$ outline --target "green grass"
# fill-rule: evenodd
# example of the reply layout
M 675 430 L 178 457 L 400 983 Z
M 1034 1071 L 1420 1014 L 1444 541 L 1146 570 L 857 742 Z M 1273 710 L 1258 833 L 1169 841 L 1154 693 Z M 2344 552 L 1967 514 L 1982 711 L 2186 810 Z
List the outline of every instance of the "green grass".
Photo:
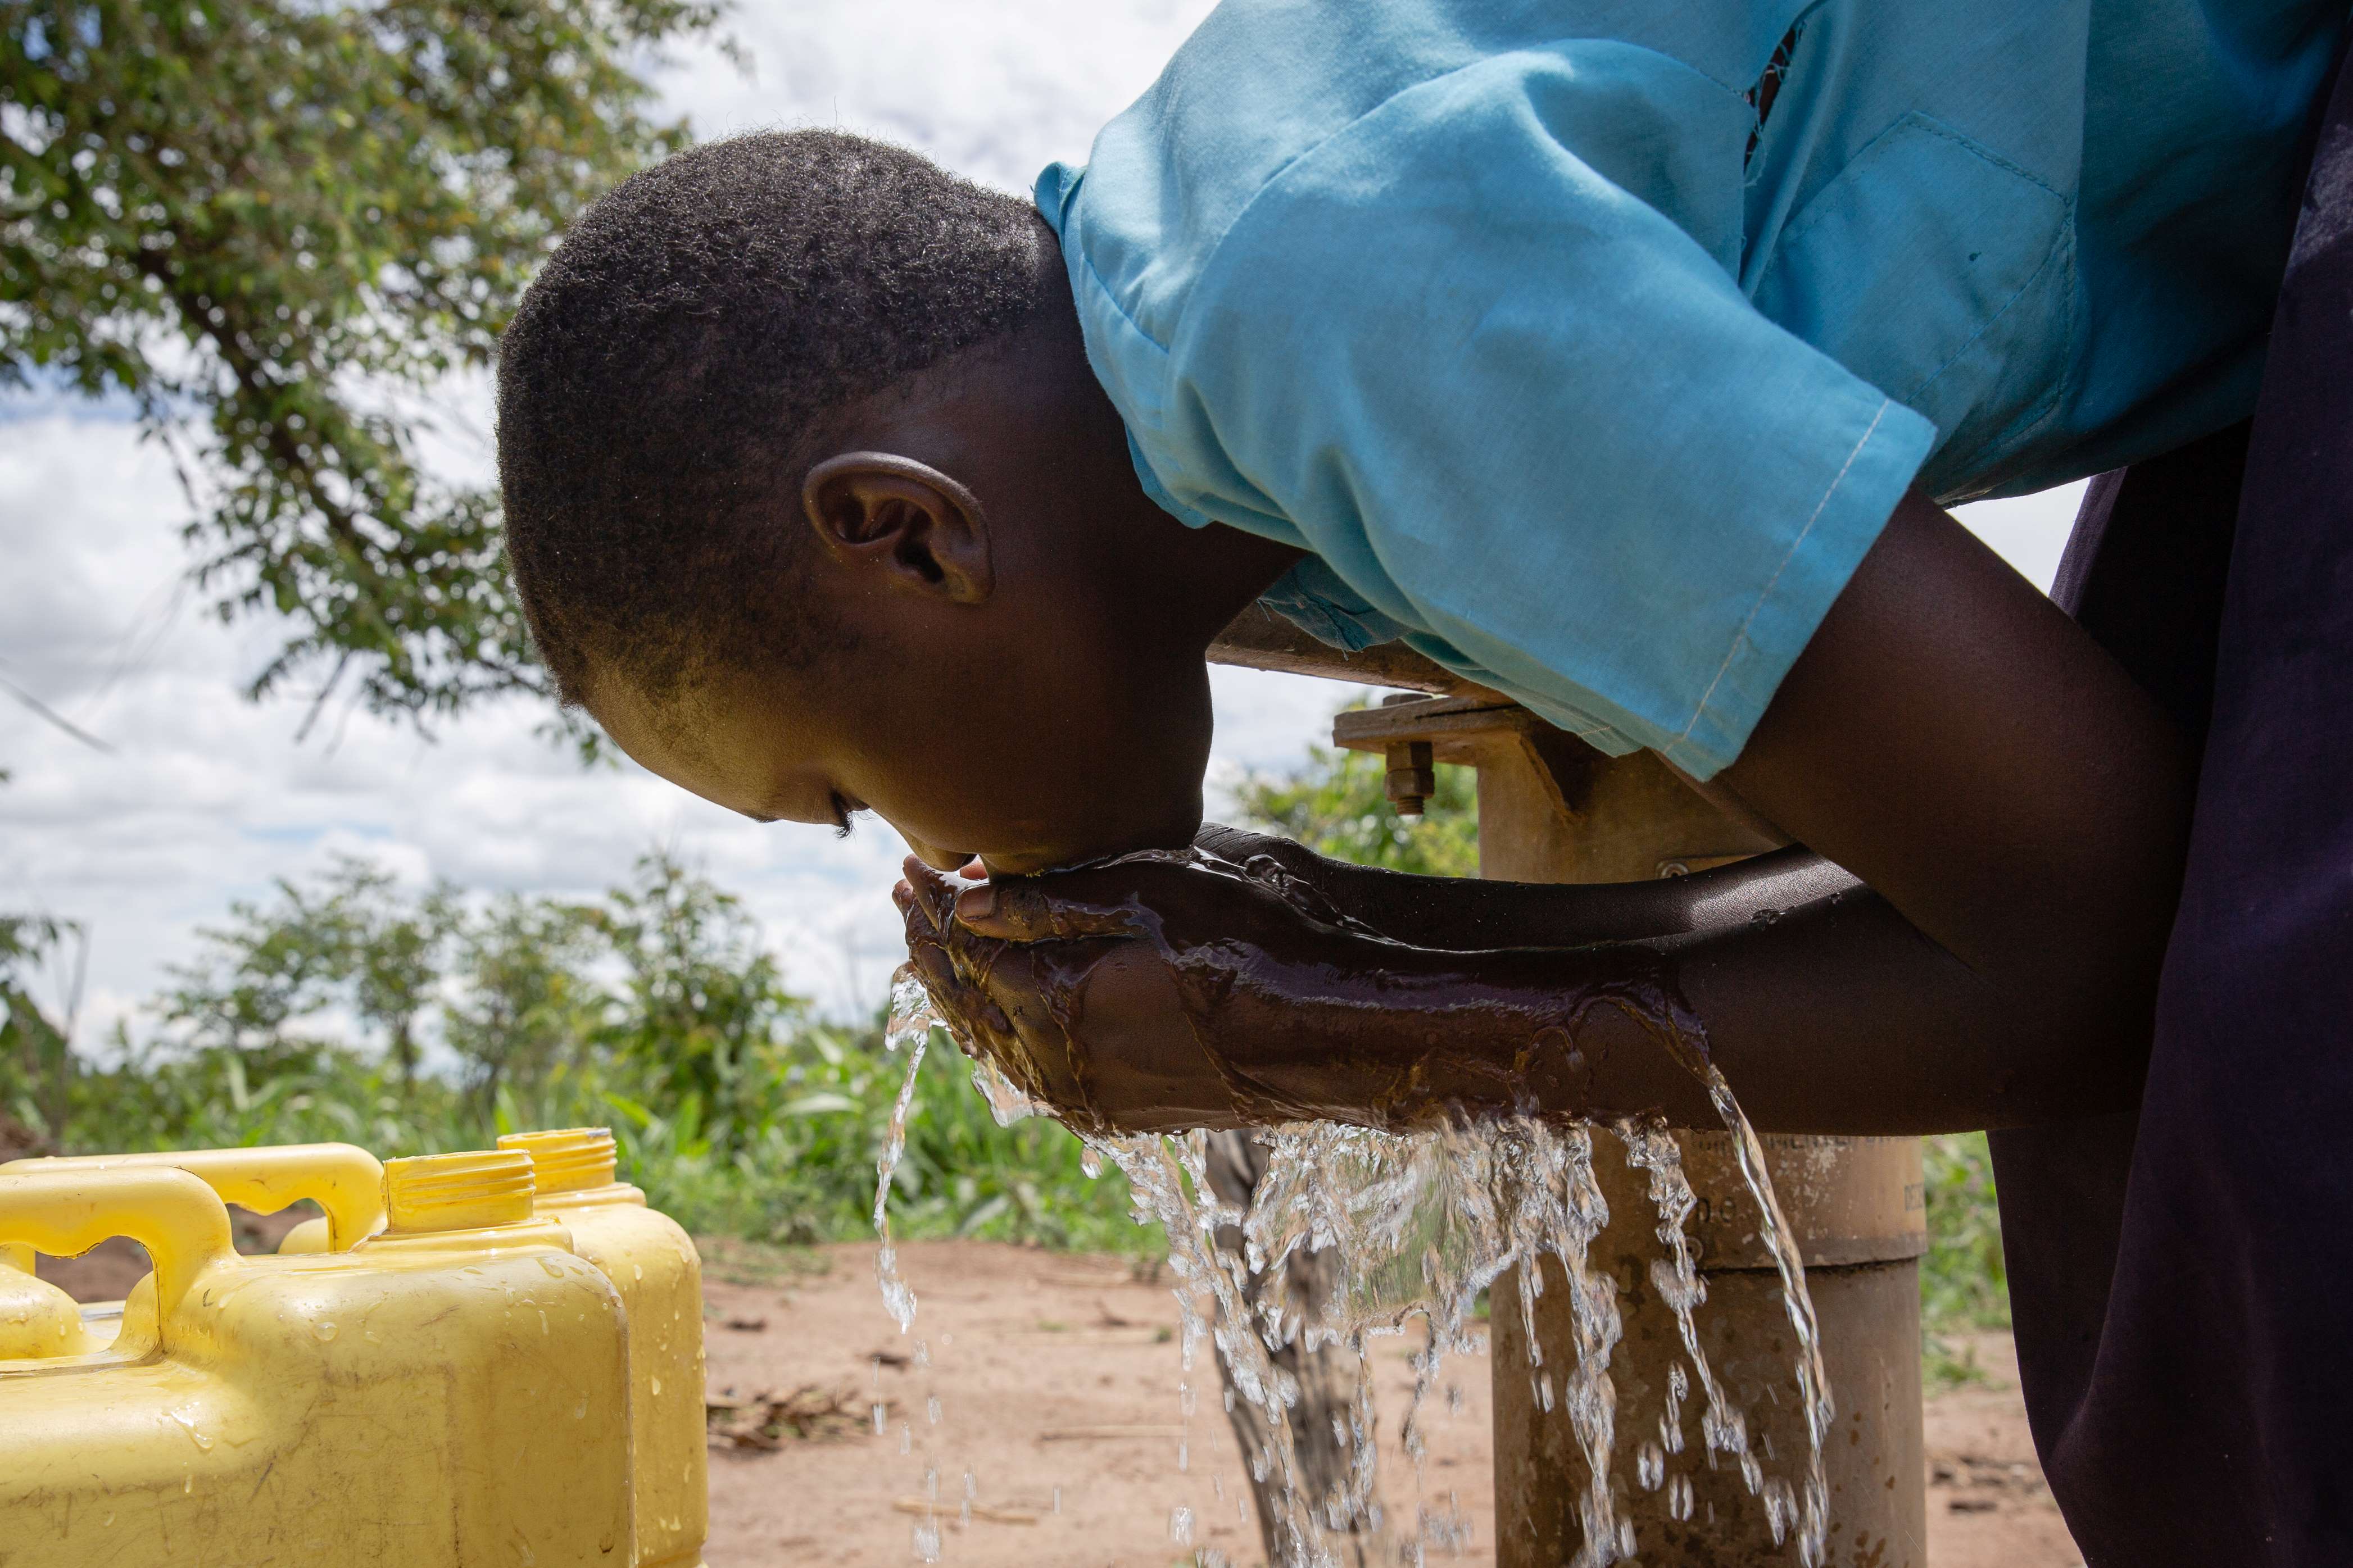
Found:
M 714 1135 L 693 1096 L 665 1105 L 619 1061 L 563 1068 L 537 1084 L 510 1085 L 486 1108 L 476 1095 L 428 1074 L 406 1086 L 384 1062 L 339 1047 L 313 1047 L 260 1062 L 227 1048 L 138 1053 L 113 1067 L 77 1072 L 63 1128 L 49 1128 L 29 1095 L 14 1092 L 0 1067 L 0 1106 L 70 1152 L 106 1152 L 331 1141 L 353 1142 L 384 1157 L 489 1146 L 501 1131 L 587 1123 L 615 1128 L 622 1175 L 692 1232 L 754 1244 L 744 1268 L 790 1268 L 776 1260 L 817 1243 L 871 1237 L 877 1160 L 906 1059 L 881 1050 L 879 1032 L 811 1024 L 737 1065 L 728 1122 Z M 1000 1128 L 970 1082 L 968 1064 L 937 1035 L 923 1064 L 891 1205 L 895 1234 L 912 1239 L 965 1237 L 1124 1255 L 1162 1251 L 1161 1234 L 1131 1220 L 1125 1180 L 1113 1169 L 1092 1180 L 1080 1169 L 1077 1138 L 1049 1120 Z

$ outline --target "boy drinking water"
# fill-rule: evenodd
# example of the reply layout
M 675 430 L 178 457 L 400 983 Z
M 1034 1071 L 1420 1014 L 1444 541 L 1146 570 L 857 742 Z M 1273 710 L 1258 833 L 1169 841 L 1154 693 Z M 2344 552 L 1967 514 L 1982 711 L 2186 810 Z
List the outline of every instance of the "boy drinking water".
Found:
M 2353 124 L 2327 112 L 2344 8 L 2313 3 L 1493 5 L 1228 0 L 1078 169 L 1048 169 L 1030 205 L 969 186 L 907 153 L 828 132 L 748 137 L 689 152 L 613 192 L 554 254 L 510 329 L 501 369 L 500 454 L 516 579 L 547 667 L 632 756 L 701 795 L 763 820 L 886 819 L 916 850 L 900 895 L 917 963 L 973 1040 L 1078 1124 L 1228 1127 L 1316 1115 L 1388 1125 L 1498 1109 L 1707 1118 L 1704 1098 L 1634 1015 L 1686 1019 L 1761 1128 L 1862 1133 L 1993 1127 L 2029 1405 L 2054 1489 L 2092 1563 L 2343 1563 L 2353 1549 L 2333 1247 L 2353 1204 L 2342 975 L 2353 933 L 2344 656 L 2353 656 L 2346 359 L 2353 333 Z M 1611 753 L 1651 748 L 1711 796 L 1807 847 L 1668 884 L 1542 889 L 1390 878 L 1200 823 L 1210 639 L 1255 601 L 1343 647 L 1398 639 Z M 1941 510 L 2131 465 L 2094 489 L 2054 606 Z

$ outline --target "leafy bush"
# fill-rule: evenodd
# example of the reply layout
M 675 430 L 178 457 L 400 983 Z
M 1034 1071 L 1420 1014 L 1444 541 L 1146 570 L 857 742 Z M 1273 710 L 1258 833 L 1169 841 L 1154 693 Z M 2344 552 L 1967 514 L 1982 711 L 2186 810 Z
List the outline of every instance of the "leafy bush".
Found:
M 70 1152 L 348 1141 L 386 1156 L 488 1146 L 498 1133 L 529 1127 L 610 1124 L 620 1145 L 621 1173 L 691 1229 L 797 1245 L 871 1235 L 878 1158 L 908 1059 L 884 1051 L 880 1016 L 864 1028 L 823 1022 L 783 987 L 776 963 L 740 901 L 667 857 L 652 856 L 631 884 L 590 905 L 513 897 L 473 900 L 446 887 L 405 899 L 376 868 L 348 860 L 264 905 L 240 904 L 152 1010 L 162 1027 L 141 1037 L 120 1027 L 105 1065 L 76 1064 L 58 1100 L 17 1054 L 0 1061 L 0 1106 Z M 936 1034 L 921 1072 L 891 1207 L 896 1234 L 906 1237 L 963 1236 L 1108 1250 L 1157 1250 L 1157 1235 L 1131 1222 L 1124 1178 L 1084 1176 L 1076 1138 L 1047 1120 L 998 1128 L 955 1051 Z M 420 1046 L 446 1047 L 446 1067 L 417 1071 Z
M 1921 1261 L 1924 1374 L 1932 1390 L 1987 1382 L 1972 1344 L 1957 1336 L 1970 1330 L 2007 1330 L 2010 1321 L 1995 1181 L 1984 1132 L 1935 1136 L 1923 1140 L 1930 1249 Z
M 1986 1134 L 1976 1132 L 1924 1139 L 1930 1247 L 1922 1263 L 1923 1320 L 1931 1330 L 2008 1329 L 2010 1320 L 1995 1182 Z

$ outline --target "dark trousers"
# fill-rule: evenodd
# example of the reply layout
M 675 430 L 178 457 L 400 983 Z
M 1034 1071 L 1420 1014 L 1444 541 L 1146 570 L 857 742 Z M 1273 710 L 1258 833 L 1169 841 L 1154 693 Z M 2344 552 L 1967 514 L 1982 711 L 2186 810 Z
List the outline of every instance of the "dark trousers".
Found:
M 2258 407 L 2252 423 L 2094 482 L 2053 593 L 2204 745 L 2187 882 L 2166 958 L 2147 1092 L 2136 1116 L 1997 1133 L 1993 1141 L 2025 1395 L 2051 1486 L 2092 1568 L 2353 1565 L 2353 80 L 2341 74 L 2319 132 Z

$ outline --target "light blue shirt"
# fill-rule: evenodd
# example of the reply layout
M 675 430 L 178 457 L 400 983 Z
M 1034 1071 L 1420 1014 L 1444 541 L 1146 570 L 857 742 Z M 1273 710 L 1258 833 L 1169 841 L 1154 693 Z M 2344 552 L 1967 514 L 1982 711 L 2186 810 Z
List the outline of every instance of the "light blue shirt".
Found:
M 2344 0 L 1225 0 L 1141 100 L 1098 135 L 1087 168 L 1049 167 L 1036 198 L 1061 237 L 1092 364 L 1126 421 L 1137 472 L 1157 502 L 1193 525 L 1215 521 L 1312 551 L 1267 602 L 1324 640 L 1353 647 L 1397 637 L 1615 754 L 1647 746 L 1703 778 L 1729 763 L 1908 485 L 1949 500 L 2038 489 L 2164 450 L 2247 415 L 2296 206 L 2298 149 L 2346 14 Z M 1786 76 L 1762 125 L 1750 95 L 1795 25 Z

